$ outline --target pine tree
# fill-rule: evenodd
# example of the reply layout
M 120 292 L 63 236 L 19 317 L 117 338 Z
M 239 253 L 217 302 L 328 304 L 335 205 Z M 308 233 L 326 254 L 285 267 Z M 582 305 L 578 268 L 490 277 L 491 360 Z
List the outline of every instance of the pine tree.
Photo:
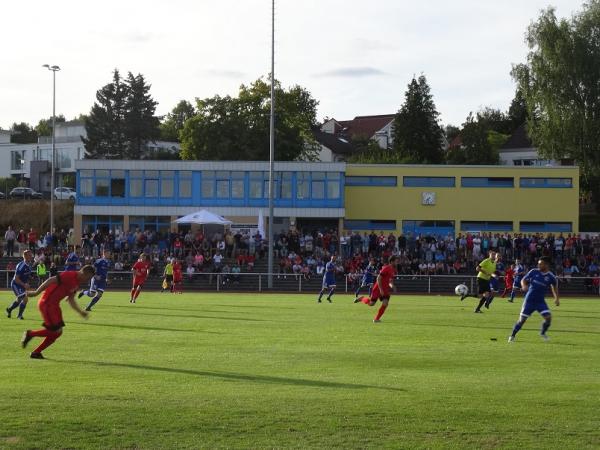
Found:
M 151 86 L 144 79 L 143 75 L 139 74 L 135 76 L 129 71 L 126 82 L 128 89 L 128 93 L 125 105 L 125 134 L 128 143 L 125 156 L 129 159 L 138 159 L 143 156 L 147 142 L 156 140 L 160 138 L 159 118 L 154 115 L 157 104 L 153 99 L 149 93 Z
M 126 99 L 128 91 L 127 86 L 123 83 L 117 68 L 113 73 L 113 81 L 96 92 L 96 100 L 89 115 L 86 119 L 85 124 L 87 136 L 84 140 L 87 157 L 99 159 L 124 159 L 127 140 L 124 132 L 125 126 Z
M 394 149 L 405 163 L 437 164 L 442 163 L 444 159 L 443 150 L 443 141 L 444 133 L 438 121 L 439 114 L 437 111 L 428 85 L 425 76 L 421 75 L 418 79 L 412 79 L 405 94 L 405 101 L 401 108 L 396 115 L 393 126 Z

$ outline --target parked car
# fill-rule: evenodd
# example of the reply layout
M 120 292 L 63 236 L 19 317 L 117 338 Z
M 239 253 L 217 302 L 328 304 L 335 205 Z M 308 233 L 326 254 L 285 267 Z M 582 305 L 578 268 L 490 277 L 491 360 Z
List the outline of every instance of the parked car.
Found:
M 76 198 L 76 192 L 74 189 L 67 187 L 58 187 L 54 189 L 54 198 L 60 200 L 75 200 Z
M 5 194 L 2 192 L 0 192 L 0 199 L 5 199 Z
M 39 199 L 44 198 L 42 194 L 33 190 L 33 189 L 25 187 L 16 187 L 10 191 L 9 196 L 11 198 L 26 198 Z

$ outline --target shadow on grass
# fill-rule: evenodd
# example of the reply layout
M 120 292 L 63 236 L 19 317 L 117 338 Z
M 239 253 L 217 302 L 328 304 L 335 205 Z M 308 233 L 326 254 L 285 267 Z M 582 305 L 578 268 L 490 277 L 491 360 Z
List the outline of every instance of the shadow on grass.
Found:
M 386 387 L 369 385 L 333 382 L 284 377 L 279 377 L 264 375 L 253 375 L 230 372 L 206 371 L 155 366 L 112 362 L 92 361 L 70 360 L 53 360 L 56 362 L 73 364 L 92 365 L 100 367 L 110 367 L 162 372 L 212 378 L 230 381 L 255 382 L 261 383 L 287 385 L 344 389 L 373 389 L 393 391 L 406 392 L 406 389 L 394 387 Z
M 498 330 L 505 330 L 508 334 L 512 328 L 510 326 L 506 327 L 479 326 L 475 325 L 464 325 L 452 324 L 430 323 L 412 323 L 411 325 L 431 327 L 456 328 L 471 328 L 475 329 Z M 551 332 L 569 333 L 584 334 L 600 334 L 600 332 L 595 331 L 579 330 L 554 329 L 551 328 Z M 527 323 L 528 323 L 532 320 L 530 319 Z
M 140 315 L 145 316 L 166 317 L 185 318 L 210 319 L 227 320 L 238 321 L 261 322 L 266 322 L 270 320 L 247 318 L 234 317 L 216 316 L 205 316 L 190 314 L 183 315 L 179 314 L 168 314 L 168 312 L 172 310 L 169 308 L 164 308 L 163 311 L 166 312 L 162 314 L 158 313 L 153 313 L 133 311 L 134 310 L 128 311 L 119 312 L 120 315 L 132 315 L 136 316 Z M 217 311 L 220 312 L 228 313 L 228 311 Z M 206 312 L 212 312 L 211 310 Z
M 86 326 L 107 327 L 113 328 L 130 329 L 153 331 L 183 332 L 192 333 L 221 334 L 223 333 L 211 331 L 206 331 L 194 329 L 181 329 L 169 328 L 146 326 L 131 325 L 117 324 L 108 324 L 88 322 L 73 322 L 74 324 Z

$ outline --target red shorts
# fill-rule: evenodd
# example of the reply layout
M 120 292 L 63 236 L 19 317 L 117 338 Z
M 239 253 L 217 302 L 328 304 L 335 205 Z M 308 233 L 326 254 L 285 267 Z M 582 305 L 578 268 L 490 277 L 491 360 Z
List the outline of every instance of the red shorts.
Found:
M 57 303 L 49 302 L 39 302 L 38 307 L 44 321 L 42 326 L 47 329 L 52 331 L 56 331 L 65 326 L 62 315 L 62 312 L 59 305 Z
M 390 294 L 389 290 L 387 291 L 381 292 L 378 285 L 376 283 L 373 288 L 371 293 L 371 297 L 370 298 L 371 302 L 375 302 L 378 300 L 390 299 Z
M 147 278 L 148 277 L 134 277 L 133 282 L 133 286 L 135 287 L 139 286 L 143 286 Z

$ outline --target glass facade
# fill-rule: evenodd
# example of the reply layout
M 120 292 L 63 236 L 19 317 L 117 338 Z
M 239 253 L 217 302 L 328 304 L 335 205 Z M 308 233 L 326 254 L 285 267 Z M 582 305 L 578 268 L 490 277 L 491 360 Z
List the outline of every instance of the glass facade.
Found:
M 77 178 L 78 203 L 84 205 L 126 205 L 247 206 L 267 206 L 268 200 L 269 173 L 265 171 L 213 171 L 209 170 L 195 171 L 153 170 L 79 170 Z M 276 206 L 297 207 L 343 207 L 344 176 L 342 172 L 305 172 L 274 172 L 274 195 Z

